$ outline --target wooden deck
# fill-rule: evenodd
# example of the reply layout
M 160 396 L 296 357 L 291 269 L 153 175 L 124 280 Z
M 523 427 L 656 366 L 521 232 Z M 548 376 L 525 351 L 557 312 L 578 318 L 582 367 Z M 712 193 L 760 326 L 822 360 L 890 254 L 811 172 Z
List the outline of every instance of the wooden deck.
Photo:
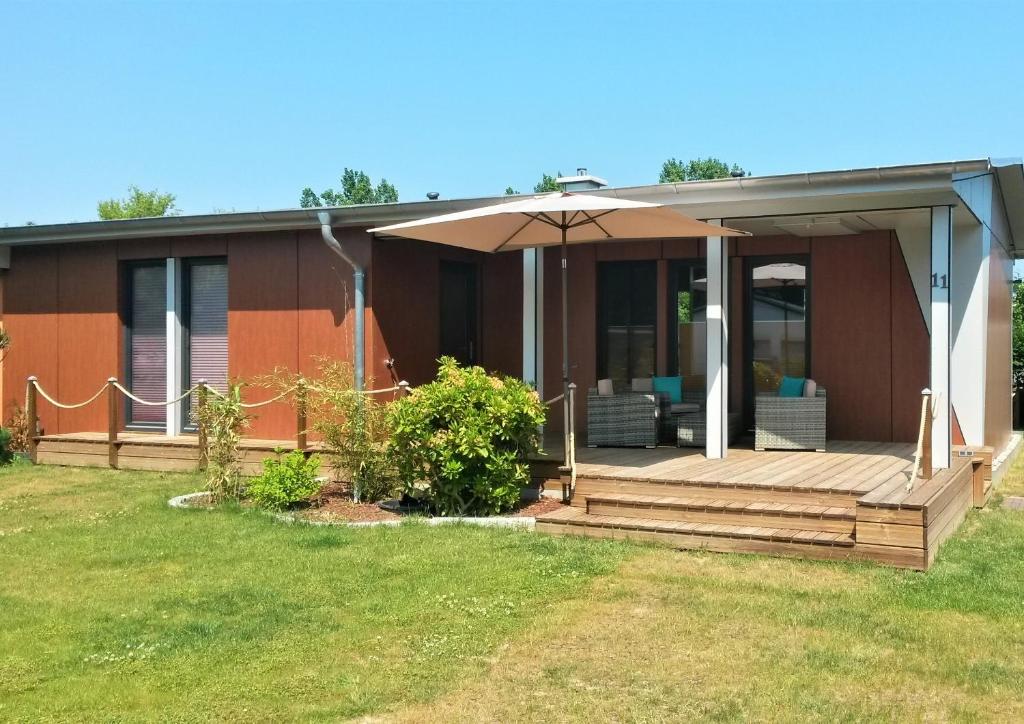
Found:
M 954 465 L 907 493 L 905 488 L 913 463 L 913 445 L 830 441 L 828 452 L 756 452 L 748 447 L 733 447 L 725 460 L 707 460 L 699 449 L 660 447 L 655 449 L 579 448 L 577 455 L 577 480 L 570 504 L 538 519 L 537 529 L 547 533 L 651 540 L 679 547 L 804 557 L 863 559 L 923 570 L 933 561 L 940 543 L 955 531 L 972 505 L 982 505 L 990 490 L 992 451 L 954 457 Z M 118 468 L 138 470 L 193 471 L 199 461 L 196 435 L 171 436 L 142 432 L 123 432 L 117 437 L 115 461 Z M 105 432 L 46 435 L 38 438 L 37 461 L 46 464 L 108 467 L 111 455 Z M 295 441 L 247 439 L 242 442 L 242 470 L 247 476 L 260 472 L 263 460 L 279 449 L 294 450 Z M 531 461 L 534 479 L 559 488 L 560 451 L 553 442 L 544 454 Z
M 973 503 L 983 503 L 987 493 L 985 456 L 955 457 L 951 469 L 938 472 L 931 481 L 919 481 L 912 492 L 905 491 L 913 464 L 913 444 L 830 441 L 828 452 L 756 452 L 748 448 L 731 448 L 725 460 L 707 460 L 700 450 L 671 448 L 643 449 L 579 449 L 577 457 L 577 480 L 570 505 L 538 519 L 538 529 L 547 533 L 648 540 L 681 547 L 817 558 L 844 558 L 868 560 L 923 570 L 933 561 L 940 543 L 955 531 Z
M 199 463 L 197 435 L 170 436 L 148 432 L 123 432 L 118 435 L 117 450 L 117 465 L 119 469 L 186 472 L 196 470 Z M 41 436 L 38 440 L 37 462 L 43 464 L 108 467 L 109 463 L 107 434 L 98 432 L 84 432 Z M 295 448 L 295 440 L 244 439 L 241 445 L 241 467 L 244 475 L 255 475 L 261 471 L 263 459 L 273 454 L 277 449 L 291 450 Z

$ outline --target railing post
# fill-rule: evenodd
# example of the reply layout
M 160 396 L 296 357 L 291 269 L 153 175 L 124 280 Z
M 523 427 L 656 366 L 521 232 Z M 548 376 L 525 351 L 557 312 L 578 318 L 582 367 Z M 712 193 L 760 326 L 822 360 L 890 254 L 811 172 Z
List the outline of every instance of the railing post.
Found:
M 400 396 L 406 396 L 412 393 L 411 392 L 410 383 L 404 380 L 403 380 L 398 383 L 400 390 Z
M 38 430 L 37 395 L 36 384 L 37 378 L 31 375 L 27 380 L 26 407 L 25 413 L 26 419 L 27 443 L 29 456 L 32 463 L 37 463 L 37 442 L 36 438 Z
M 297 383 L 295 392 L 296 408 L 296 421 L 297 425 L 296 438 L 296 446 L 298 450 L 305 450 L 307 447 L 307 404 L 306 389 L 304 380 L 300 379 Z
M 204 414 L 207 403 L 207 398 L 208 392 L 205 380 L 199 380 L 197 384 L 197 433 L 198 455 L 198 464 L 200 470 L 205 470 L 208 462 L 207 455 L 207 433 L 204 422 Z
M 565 427 L 564 434 L 564 443 L 563 464 L 560 469 L 563 501 L 567 503 L 571 500 L 576 478 L 575 441 L 575 403 L 576 383 L 570 383 L 566 386 L 563 401 L 564 423 Z
M 932 403 L 932 391 L 927 388 L 922 391 L 922 397 L 924 428 L 922 444 L 921 465 L 921 477 L 927 480 L 931 479 L 933 475 L 932 436 L 932 420 L 933 416 Z
M 118 402 L 117 391 L 115 384 L 117 381 L 116 377 L 110 377 L 107 381 L 108 415 L 108 433 L 107 437 L 108 451 L 108 464 L 110 468 L 118 468 L 118 430 L 119 426 L 118 413 Z

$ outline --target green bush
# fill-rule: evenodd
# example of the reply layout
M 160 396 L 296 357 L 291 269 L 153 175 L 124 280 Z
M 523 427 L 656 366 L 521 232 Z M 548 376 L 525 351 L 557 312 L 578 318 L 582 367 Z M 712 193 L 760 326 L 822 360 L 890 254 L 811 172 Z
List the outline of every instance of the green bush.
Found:
M 434 511 L 443 515 L 494 514 L 508 510 L 518 502 L 522 489 L 529 481 L 528 454 L 537 451 L 540 441 L 538 427 L 544 423 L 544 407 L 533 389 L 516 378 L 490 376 L 480 367 L 461 368 L 453 358 L 441 358 L 437 378 L 431 383 L 416 388 L 411 395 L 391 404 L 388 417 L 393 431 L 389 447 L 409 493 L 422 497 Z
M 268 458 L 263 461 L 263 473 L 250 482 L 246 490 L 247 496 L 259 507 L 272 510 L 282 510 L 296 503 L 306 500 L 319 491 L 320 483 L 317 479 L 320 466 L 320 459 L 318 455 L 312 455 L 307 459 L 301 450 L 294 450 L 286 455 L 273 458 Z
M 376 502 L 393 496 L 400 487 L 398 472 L 388 447 L 391 434 L 387 413 L 387 404 L 370 395 L 363 394 L 353 389 L 353 375 L 350 365 L 324 359 L 319 362 L 317 379 L 306 383 L 312 391 L 309 399 L 310 413 L 314 429 L 323 439 L 329 464 L 336 478 L 350 482 L 354 500 L 361 502 Z
M 0 465 L 6 465 L 13 461 L 14 455 L 11 444 L 12 440 L 12 431 L 6 428 L 0 428 Z
M 241 474 L 239 462 L 239 447 L 244 429 L 249 425 L 250 419 L 241 404 L 241 383 L 231 383 L 227 393 L 222 396 L 211 392 L 197 393 L 205 395 L 205 404 L 200 404 L 193 414 L 193 419 L 205 435 L 206 481 L 215 502 L 238 499 L 241 488 Z

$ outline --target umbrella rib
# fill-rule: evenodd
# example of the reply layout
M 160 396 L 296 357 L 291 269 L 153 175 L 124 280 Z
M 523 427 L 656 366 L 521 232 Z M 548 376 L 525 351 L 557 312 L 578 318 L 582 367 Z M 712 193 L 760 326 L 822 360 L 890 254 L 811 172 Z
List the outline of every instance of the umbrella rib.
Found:
M 597 221 L 597 219 L 612 212 L 608 211 L 598 216 L 592 217 L 586 212 L 583 212 L 585 216 L 589 219 L 589 222 L 594 224 L 601 232 L 605 234 L 607 238 L 613 238 L 611 234 Z
M 569 228 L 574 228 L 592 223 L 596 224 L 596 219 L 600 218 L 609 214 L 613 213 L 616 209 L 611 209 L 592 216 L 584 211 L 579 213 L 583 213 L 586 219 L 569 225 Z
M 524 214 L 528 220 L 518 228 L 498 246 L 492 251 L 496 252 L 499 251 L 508 244 L 531 223 L 538 219 L 530 214 Z
M 547 223 L 555 228 L 562 229 L 563 225 L 550 217 L 546 212 L 539 212 L 534 218 L 545 223 Z

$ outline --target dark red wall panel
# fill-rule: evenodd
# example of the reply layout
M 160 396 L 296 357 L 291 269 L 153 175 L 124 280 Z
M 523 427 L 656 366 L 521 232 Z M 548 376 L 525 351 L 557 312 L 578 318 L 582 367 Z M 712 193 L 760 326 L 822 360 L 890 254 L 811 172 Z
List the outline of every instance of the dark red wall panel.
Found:
M 521 251 L 484 255 L 481 265 L 481 364 L 488 370 L 518 377 L 522 375 L 522 332 L 523 256 Z
M 296 235 L 293 231 L 261 234 L 242 234 L 232 237 L 228 246 L 228 283 L 229 287 L 228 336 L 229 377 L 251 381 L 279 367 L 294 371 L 298 368 L 297 286 L 298 280 Z M 296 425 L 294 413 L 288 404 L 282 402 L 253 410 L 254 418 L 249 434 L 256 438 L 286 439 L 294 435 Z M 273 397 L 273 392 L 249 386 L 243 393 L 248 402 Z
M 839 440 L 892 440 L 892 397 L 890 377 L 892 356 L 890 275 L 891 255 L 889 233 L 814 238 L 812 244 L 811 295 L 811 374 L 828 392 L 828 437 Z
M 59 323 L 57 348 L 60 401 L 72 404 L 81 402 L 91 397 L 108 378 L 120 375 L 121 328 L 118 301 L 118 262 L 115 244 L 70 244 L 59 247 Z M 108 422 L 108 401 L 102 397 L 86 407 L 60 411 L 59 427 L 61 433 L 93 430 L 106 430 Z
M 4 273 L 4 326 L 11 338 L 11 345 L 3 364 L 4 384 L 3 419 L 7 421 L 14 405 L 25 406 L 26 377 L 35 375 L 46 390 L 60 401 L 59 370 L 59 344 L 58 285 L 59 255 L 57 246 L 15 247 L 11 249 L 11 268 Z M 43 432 L 58 433 L 58 410 L 40 399 L 39 412 Z

